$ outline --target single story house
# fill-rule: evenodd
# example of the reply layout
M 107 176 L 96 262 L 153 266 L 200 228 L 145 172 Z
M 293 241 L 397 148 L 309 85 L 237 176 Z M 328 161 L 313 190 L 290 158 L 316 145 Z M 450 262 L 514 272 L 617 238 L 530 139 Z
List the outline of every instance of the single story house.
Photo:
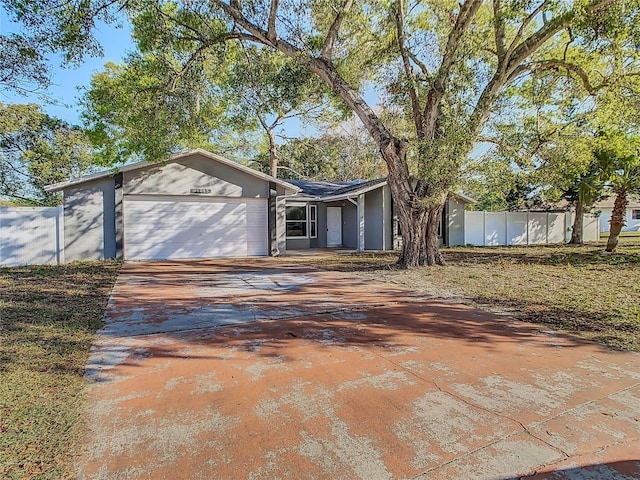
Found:
M 341 247 L 357 250 L 391 250 L 398 244 L 398 231 L 389 188 L 385 179 L 340 183 L 286 181 L 272 177 L 202 149 L 197 149 L 175 155 L 166 161 L 157 163 L 141 162 L 48 186 L 47 192 L 63 191 L 64 255 L 66 261 L 113 258 L 131 260 L 144 260 L 283 255 L 289 250 L 306 248 Z M 462 244 L 464 240 L 464 205 L 473 201 L 461 195 L 450 195 L 443 214 L 442 237 L 444 245 Z
M 640 197 L 631 195 L 627 197 L 629 202 L 626 208 L 626 223 L 622 230 L 623 231 L 640 231 Z M 594 204 L 594 212 L 600 212 L 600 232 L 607 233 L 610 231 L 610 221 L 615 199 L 615 196 L 610 196 Z

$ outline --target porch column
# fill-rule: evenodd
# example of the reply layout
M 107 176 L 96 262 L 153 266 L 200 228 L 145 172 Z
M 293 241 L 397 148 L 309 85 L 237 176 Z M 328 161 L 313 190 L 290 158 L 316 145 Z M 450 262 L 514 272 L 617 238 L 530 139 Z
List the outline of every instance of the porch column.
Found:
M 362 252 L 365 250 L 365 194 L 359 194 L 358 197 L 357 206 L 358 228 L 358 246 L 357 251 Z

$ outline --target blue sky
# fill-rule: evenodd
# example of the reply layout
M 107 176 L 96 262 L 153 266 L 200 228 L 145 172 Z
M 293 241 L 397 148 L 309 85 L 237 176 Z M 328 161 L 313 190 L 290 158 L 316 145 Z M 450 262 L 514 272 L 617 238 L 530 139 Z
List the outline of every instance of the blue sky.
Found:
M 7 103 L 39 103 L 48 114 L 75 124 L 79 123 L 79 109 L 77 102 L 81 94 L 80 89 L 89 85 L 91 76 L 102 69 L 104 64 L 109 61 L 120 62 L 132 47 L 130 31 L 127 25 L 121 28 L 117 28 L 113 25 L 99 23 L 97 30 L 97 36 L 103 48 L 103 57 L 99 58 L 87 57 L 80 67 L 74 67 L 60 68 L 60 57 L 52 56 L 49 59 L 52 70 L 53 85 L 48 89 L 48 96 L 52 103 L 46 102 L 36 95 L 25 96 L 6 91 L 0 88 L 0 101 Z M 20 32 L 20 27 L 8 20 L 4 10 L 0 7 L 0 33 Z
M 0 101 L 6 103 L 38 103 L 50 115 L 67 121 L 73 124 L 80 124 L 81 107 L 77 103 L 82 94 L 82 89 L 89 86 L 92 75 L 102 70 L 105 63 L 109 61 L 119 63 L 125 58 L 128 52 L 134 48 L 128 23 L 125 18 L 121 27 L 109 24 L 99 23 L 95 34 L 103 48 L 103 57 L 86 57 L 81 65 L 77 67 L 69 66 L 62 69 L 60 58 L 56 56 L 49 57 L 52 75 L 52 84 L 46 93 L 49 100 L 44 99 L 38 95 L 21 95 L 0 89 Z M 297 117 L 286 121 L 281 130 L 285 131 L 287 137 L 313 136 L 318 134 L 318 130 L 312 126 L 304 126 Z M 3 9 L 0 5 L 0 33 L 20 32 L 20 26 L 9 21 Z M 369 87 L 363 96 L 370 106 L 375 107 L 379 99 L 379 93 Z

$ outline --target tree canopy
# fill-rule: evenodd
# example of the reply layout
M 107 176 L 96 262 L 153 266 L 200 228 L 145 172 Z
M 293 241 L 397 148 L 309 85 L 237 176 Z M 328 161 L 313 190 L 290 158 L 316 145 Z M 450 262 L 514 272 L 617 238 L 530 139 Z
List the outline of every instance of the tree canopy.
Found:
M 82 130 L 67 123 L 43 113 L 37 104 L 11 104 L 7 105 L 0 103 L 0 195 L 9 198 L 22 204 L 52 206 L 60 203 L 59 195 L 49 193 L 44 190 L 44 186 L 83 175 L 91 169 L 92 161 L 89 144 Z
M 554 101 L 540 111 L 553 118 L 554 109 L 581 112 L 581 104 L 571 104 L 566 85 L 585 90 L 589 96 L 632 92 L 639 73 L 638 50 L 640 43 L 640 0 L 463 0 L 398 0 L 386 2 L 279 0 L 221 0 L 180 2 L 134 0 L 113 4 L 127 9 L 133 17 L 152 8 L 163 12 L 158 21 L 171 27 L 159 30 L 157 23 L 149 22 L 153 41 L 171 45 L 180 77 L 192 77 L 195 92 L 202 83 L 203 56 L 215 58 L 233 46 L 250 44 L 288 57 L 290 61 L 317 76 L 342 103 L 343 108 L 360 119 L 386 162 L 392 194 L 403 233 L 403 244 L 399 263 L 407 267 L 445 262 L 438 248 L 437 232 L 445 195 L 459 180 L 463 164 L 477 142 L 498 132 L 496 125 L 517 123 L 521 114 L 527 117 L 535 113 L 528 98 L 513 94 L 530 84 L 536 93 Z M 387 118 L 365 101 L 364 90 L 372 83 L 384 96 L 385 110 L 394 114 Z M 166 61 L 152 56 L 149 61 Z M 565 81 L 545 81 L 551 77 Z

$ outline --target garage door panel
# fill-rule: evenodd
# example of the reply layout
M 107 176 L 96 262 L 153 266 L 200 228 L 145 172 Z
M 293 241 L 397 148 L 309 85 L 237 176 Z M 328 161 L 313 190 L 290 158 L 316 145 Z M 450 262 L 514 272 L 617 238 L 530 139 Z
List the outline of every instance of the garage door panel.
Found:
M 168 259 L 266 255 L 268 249 L 267 204 L 265 199 L 240 198 L 142 197 L 125 197 L 124 207 L 125 239 L 125 259 Z

